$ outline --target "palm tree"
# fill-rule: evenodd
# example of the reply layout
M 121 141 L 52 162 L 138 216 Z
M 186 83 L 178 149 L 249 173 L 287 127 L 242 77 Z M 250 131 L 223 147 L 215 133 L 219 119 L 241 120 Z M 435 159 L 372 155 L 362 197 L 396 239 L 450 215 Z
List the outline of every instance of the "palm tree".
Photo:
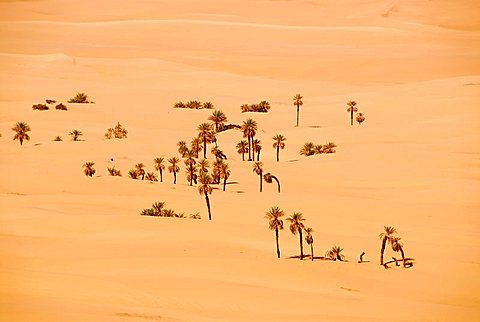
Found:
M 198 190 L 201 195 L 205 195 L 206 202 L 209 216 L 209 220 L 211 220 L 211 211 L 209 198 L 209 194 L 211 194 L 213 190 L 213 189 L 210 185 L 212 181 L 211 177 L 207 174 L 202 174 L 199 179 L 201 185 L 198 186 Z
M 241 106 L 241 111 L 242 113 L 247 112 L 251 111 L 250 110 L 250 106 L 248 104 L 244 104 L 242 105 Z
M 260 112 L 268 112 L 271 107 L 269 102 L 264 100 L 257 105 L 257 111 Z
M 365 117 L 363 113 L 357 113 L 356 117 L 356 121 L 357 121 L 360 126 L 361 124 L 361 123 L 365 121 Z
M 187 151 L 188 153 L 188 148 L 186 142 L 184 141 L 179 141 L 177 144 L 178 148 L 178 152 L 180 153 L 182 157 L 186 157 Z
M 271 230 L 275 230 L 276 242 L 277 253 L 277 257 L 280 258 L 279 236 L 279 230 L 283 230 L 283 221 L 279 218 L 285 215 L 285 213 L 278 207 L 272 207 L 266 214 L 265 218 L 269 219 L 269 227 Z
M 290 226 L 289 227 L 292 234 L 296 235 L 298 231 L 299 234 L 300 242 L 300 258 L 302 261 L 303 257 L 303 241 L 302 232 L 305 227 L 303 223 L 304 219 L 302 214 L 300 213 L 295 213 L 288 218 L 286 220 L 290 222 Z
M 138 177 L 138 173 L 136 169 L 130 169 L 128 173 L 131 178 L 133 179 L 137 179 Z
M 223 111 L 218 110 L 214 110 L 210 116 L 209 115 L 208 120 L 212 122 L 215 126 L 215 132 L 218 132 L 219 126 L 223 126 L 226 121 L 227 123 L 227 118 Z
M 253 154 L 257 153 L 257 161 L 259 161 L 260 157 L 260 153 L 262 148 L 261 145 L 261 141 L 257 139 L 254 139 L 252 142 L 253 155 L 253 159 L 255 159 L 255 155 Z
M 337 151 L 334 148 L 338 146 L 334 143 L 332 142 L 331 142 L 327 143 L 327 144 L 323 146 L 323 153 L 329 154 L 330 153 L 334 153 Z
M 306 241 L 309 246 L 310 244 L 311 250 L 311 254 L 312 262 L 314 259 L 314 253 L 313 244 L 314 240 L 312 235 L 310 234 L 314 231 L 313 230 L 312 228 L 305 228 L 305 231 L 307 234 L 305 238 Z
M 221 149 L 216 146 L 211 149 L 211 153 L 215 156 L 216 159 L 226 159 L 226 156 Z
M 188 102 L 185 105 L 185 107 L 192 109 L 198 109 L 202 107 L 202 103 L 198 101 L 194 100 L 192 100 Z
M 176 184 L 176 173 L 180 171 L 180 169 L 178 165 L 176 164 L 178 164 L 180 160 L 176 157 L 171 157 L 173 158 L 168 159 L 168 162 L 172 164 L 168 167 L 169 172 L 174 174 L 174 182 L 172 183 Z
M 285 147 L 285 143 L 283 142 L 287 140 L 286 139 L 282 134 L 276 134 L 273 138 L 274 141 L 273 148 L 276 148 L 277 156 L 277 162 L 279 162 L 279 153 L 280 149 L 284 149 Z
M 267 183 L 271 183 L 273 182 L 272 179 L 276 181 L 277 182 L 278 190 L 279 194 L 280 192 L 280 183 L 276 176 L 275 176 L 270 173 L 265 173 L 263 177 L 264 179 Z
M 310 156 L 315 154 L 315 147 L 314 143 L 310 142 L 306 142 L 303 146 L 300 151 L 300 154 L 306 156 Z
M 163 182 L 163 171 L 165 168 L 164 163 L 163 165 L 164 158 L 162 157 L 158 157 L 154 159 L 154 166 L 155 170 L 159 171 L 160 178 L 160 182 Z
M 245 153 L 249 152 L 248 142 L 246 140 L 242 140 L 236 145 L 237 151 L 240 154 L 242 154 L 242 161 L 244 161 L 244 157 Z
M 294 103 L 293 103 L 297 108 L 297 120 L 296 124 L 297 128 L 299 124 L 299 114 L 300 106 L 304 105 L 302 100 L 303 98 L 304 97 L 299 94 L 296 94 L 293 99 Z
M 251 142 L 256 133 L 257 129 L 257 122 L 252 119 L 247 119 L 247 120 L 243 122 L 241 129 L 243 133 L 243 137 L 247 138 L 248 140 L 248 144 L 249 152 L 248 150 L 249 156 L 249 161 L 252 161 L 251 152 L 252 151 L 251 146 Z
M 321 144 L 317 145 L 315 145 L 314 149 L 314 153 L 317 154 L 321 154 L 325 153 L 324 146 Z
M 404 251 L 403 252 L 403 247 L 402 243 L 400 243 L 401 238 L 399 237 L 392 237 L 391 240 L 391 246 L 393 251 L 396 252 L 400 252 L 402 257 L 403 265 L 405 267 L 406 267 Z
M 155 173 L 151 172 L 148 172 L 145 177 L 146 180 L 149 181 L 156 181 L 154 182 L 158 181 L 158 180 Z
M 226 162 L 222 162 L 222 163 L 219 170 L 220 179 L 221 177 L 224 181 L 223 186 L 223 191 L 227 190 L 226 189 L 226 186 L 227 180 L 231 173 L 228 165 Z
M 177 102 L 174 104 L 174 108 L 184 108 L 186 107 L 184 103 L 182 102 Z
M 92 162 L 87 162 L 82 166 L 85 168 L 84 171 L 85 175 L 88 176 L 92 177 L 95 173 L 96 172 L 94 168 L 93 169 L 94 163 Z
M 188 174 L 187 178 L 190 182 L 190 186 L 194 185 L 193 184 L 193 181 L 196 181 L 196 173 L 195 175 L 196 169 L 196 165 L 195 167 L 196 162 L 194 158 L 194 152 L 192 151 L 187 151 L 186 153 L 186 157 L 187 157 L 184 162 L 187 167 L 187 174 Z
M 199 168 L 199 172 L 200 176 L 204 174 L 207 174 L 208 172 L 209 163 L 207 159 L 201 159 L 198 163 Z
M 263 163 L 258 161 L 254 163 L 253 167 L 253 171 L 257 174 L 259 175 L 260 181 L 260 192 L 262 192 L 262 188 L 263 178 L 262 179 L 263 167 L 262 169 Z
M 206 150 L 207 152 L 206 144 L 211 142 L 213 141 L 212 136 L 213 138 L 213 131 L 211 125 L 208 123 L 203 123 L 199 125 L 197 130 L 199 131 L 199 137 L 203 139 L 203 146 L 204 154 L 204 158 L 206 158 Z
M 17 122 L 13 128 L 11 129 L 15 132 L 16 132 L 13 138 L 13 140 L 19 140 L 21 147 L 23 144 L 23 140 L 29 141 L 30 139 L 30 135 L 29 137 L 28 132 L 32 130 L 31 129 L 29 125 L 27 123 L 23 122 Z
M 78 130 L 74 130 L 68 134 L 73 137 L 73 141 L 78 141 L 78 138 L 84 134 L 80 131 Z
M 204 102 L 202 106 L 203 109 L 213 109 L 214 107 L 213 103 L 209 102 Z
M 393 238 L 393 234 L 397 231 L 396 230 L 394 227 L 388 226 L 384 226 L 384 230 L 386 230 L 380 234 L 379 237 L 382 241 L 380 259 L 380 265 L 382 265 L 384 264 L 383 259 L 385 249 L 387 242 L 390 243 L 392 243 Z
M 221 183 L 220 182 L 221 177 L 220 176 L 221 169 L 224 163 L 223 160 L 219 159 L 217 159 L 213 162 L 212 167 L 213 165 L 212 176 L 212 183 L 217 184 Z
M 190 183 L 190 186 L 192 186 L 192 184 L 194 181 L 196 185 L 198 176 L 196 173 L 197 171 L 197 167 L 194 165 L 188 168 L 187 167 L 186 173 L 187 181 L 191 182 Z
M 346 257 L 342 254 L 340 253 L 344 250 L 342 248 L 338 246 L 334 246 L 331 250 L 326 253 L 326 257 L 330 258 L 332 260 L 337 261 L 335 260 L 343 261 L 345 258 Z
M 351 119 L 351 123 L 352 127 L 354 125 L 353 120 L 354 113 L 358 111 L 358 110 L 355 106 L 358 104 L 354 101 L 348 101 L 347 104 L 349 106 L 347 110 L 349 112 L 350 112 Z
M 163 202 L 156 202 L 152 204 L 152 208 L 155 213 L 156 216 L 162 216 L 162 211 L 165 205 L 165 203 Z
M 145 172 L 144 167 L 145 167 L 143 163 L 139 163 L 135 165 L 135 168 L 138 174 L 138 176 L 142 176 L 142 180 L 144 180 L 145 176 Z
M 202 147 L 202 140 L 198 137 L 196 137 L 192 139 L 191 144 L 191 150 L 195 152 L 195 157 L 198 158 L 199 154 L 200 151 L 201 153 Z

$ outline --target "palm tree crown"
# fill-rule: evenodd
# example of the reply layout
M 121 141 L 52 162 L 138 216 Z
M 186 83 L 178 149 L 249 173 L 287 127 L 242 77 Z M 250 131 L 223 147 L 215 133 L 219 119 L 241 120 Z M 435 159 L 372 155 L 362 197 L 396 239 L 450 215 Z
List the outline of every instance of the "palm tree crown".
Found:
M 223 126 L 226 121 L 227 123 L 227 118 L 225 114 L 225 113 L 220 110 L 214 110 L 210 116 L 209 115 L 208 120 L 212 122 L 215 126 L 215 131 L 218 132 L 219 128 L 219 127 Z
M 286 139 L 282 134 L 276 134 L 273 138 L 274 142 L 272 147 L 277 149 L 277 162 L 279 162 L 279 150 L 285 148 L 285 143 L 283 142 L 287 140 Z

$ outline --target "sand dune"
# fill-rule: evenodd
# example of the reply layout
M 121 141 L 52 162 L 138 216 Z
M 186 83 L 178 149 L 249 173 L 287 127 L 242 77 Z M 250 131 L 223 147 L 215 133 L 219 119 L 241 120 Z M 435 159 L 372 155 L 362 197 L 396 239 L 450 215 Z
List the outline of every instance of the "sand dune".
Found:
M 0 1 L 0 240 L 0 321 L 366 321 L 475 321 L 480 318 L 479 277 L 480 269 L 479 213 L 480 173 L 480 77 L 478 5 L 475 1 L 270 1 L 144 1 L 112 1 L 72 3 L 49 1 Z M 259 178 L 235 150 L 243 134 L 235 129 L 217 134 L 218 145 L 226 154 L 232 172 L 225 193 L 218 187 L 211 196 L 213 220 L 209 222 L 204 198 L 186 181 L 183 160 L 176 185 L 170 172 L 164 173 L 164 183 L 150 183 L 125 176 L 135 163 L 144 162 L 147 171 L 154 171 L 153 158 L 178 156 L 176 142 L 193 138 L 212 110 L 173 109 L 174 102 L 192 100 L 209 101 L 227 114 L 230 123 L 240 124 L 249 116 L 258 122 L 264 168 L 279 178 L 283 193 L 277 193 L 275 184 L 264 183 L 262 194 L 258 190 Z M 313 228 L 315 256 L 322 256 L 334 245 L 342 246 L 347 262 L 290 258 L 298 255 L 298 238 L 286 229 L 280 232 L 282 259 L 276 259 L 275 238 L 263 214 L 272 206 L 279 206 L 288 214 L 303 212 L 307 226 Z M 414 265 L 411 269 L 379 267 L 380 235 L 385 224 L 395 226 Z M 32 105 L 52 99 L 65 103 L 78 92 L 86 92 L 96 104 L 67 104 L 69 111 L 32 111 Z M 201 215 L 201 220 L 139 216 L 156 200 L 181 213 Z M 337 143 L 337 153 L 304 157 L 298 152 L 305 142 Z M 12 125 L 21 120 L 31 125 L 31 140 L 22 146 L 12 140 Z M 351 127 L 346 102 L 354 99 L 366 117 L 364 124 Z M 239 112 L 242 104 L 268 100 L 273 107 L 268 114 Z M 104 131 L 119 122 L 130 131 L 126 140 L 105 140 Z M 288 140 L 277 164 L 272 136 L 281 132 Z M 304 96 L 299 127 L 295 127 L 295 109 L 291 98 L 298 92 Z M 92 161 L 97 172 L 93 178 L 83 175 L 82 164 Z M 73 142 L 67 134 L 76 128 L 84 133 L 79 142 Z M 110 177 L 106 168 L 115 165 L 124 177 Z M 361 252 L 365 252 L 366 263 L 356 263 Z M 397 255 L 388 248 L 386 260 Z M 61 142 L 51 141 L 59 134 Z

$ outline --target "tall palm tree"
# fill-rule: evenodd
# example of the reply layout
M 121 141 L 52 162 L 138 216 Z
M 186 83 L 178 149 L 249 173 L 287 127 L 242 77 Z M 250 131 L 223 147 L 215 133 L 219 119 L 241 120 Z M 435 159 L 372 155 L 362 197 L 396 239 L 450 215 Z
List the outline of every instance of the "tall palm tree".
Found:
M 346 258 L 345 257 L 343 254 L 340 253 L 344 250 L 339 246 L 333 246 L 331 250 L 326 253 L 326 257 L 327 257 L 335 261 L 337 260 L 342 261 Z
M 217 184 L 221 183 L 220 182 L 221 177 L 220 175 L 221 169 L 224 163 L 224 161 L 220 159 L 217 159 L 213 162 L 212 167 L 213 167 L 212 172 L 212 183 Z
M 186 158 L 184 162 L 187 167 L 187 174 L 188 174 L 187 178 L 190 182 L 190 186 L 194 185 L 193 184 L 193 181 L 196 181 L 196 173 L 195 175 L 196 169 L 196 165 L 195 167 L 196 162 L 194 158 L 195 154 L 193 151 L 187 151 L 185 157 L 186 155 Z
M 165 165 L 163 164 L 164 158 L 162 157 L 158 157 L 154 159 L 154 166 L 155 170 L 159 171 L 160 178 L 160 182 L 163 182 L 163 170 L 165 169 Z
M 290 222 L 290 226 L 289 227 L 292 234 L 296 235 L 298 231 L 299 234 L 300 242 L 300 258 L 302 261 L 303 257 L 303 241 L 302 232 L 305 227 L 303 223 L 304 219 L 302 214 L 300 213 L 295 213 L 288 218 L 286 220 Z
M 142 180 L 144 180 L 145 174 L 145 172 L 144 167 L 145 167 L 143 163 L 139 163 L 135 165 L 135 170 L 137 171 L 138 175 L 138 176 L 142 176 Z
M 380 265 L 382 265 L 384 264 L 383 260 L 385 248 L 387 243 L 391 243 L 393 239 L 393 235 L 396 231 L 397 230 L 393 227 L 389 226 L 384 226 L 384 230 L 386 230 L 380 234 L 379 237 L 382 241 L 380 259 Z
M 182 157 L 186 157 L 187 151 L 188 153 L 188 148 L 186 142 L 184 141 L 179 141 L 177 144 L 178 148 L 178 152 L 180 153 Z
M 300 154 L 306 156 L 310 156 L 315 154 L 315 144 L 312 142 L 306 142 L 303 146 L 300 151 Z
M 208 123 L 203 123 L 199 125 L 197 130 L 199 131 L 199 137 L 203 139 L 203 146 L 204 154 L 204 158 L 206 158 L 207 146 L 206 148 L 207 143 L 209 143 L 213 141 L 212 136 L 213 138 L 213 130 L 210 124 Z
M 242 123 L 241 129 L 243 133 L 243 137 L 247 138 L 248 139 L 248 143 L 249 151 L 248 150 L 249 156 L 249 161 L 252 161 L 251 151 L 252 151 L 251 147 L 251 143 L 256 133 L 257 129 L 257 122 L 252 119 L 248 119 Z
M 198 190 L 201 195 L 205 195 L 206 202 L 209 216 L 209 220 L 211 220 L 211 210 L 210 206 L 209 195 L 212 193 L 213 189 L 210 185 L 212 181 L 211 177 L 207 174 L 202 174 L 199 178 L 199 180 L 201 184 L 198 186 Z
M 202 142 L 201 138 L 197 137 L 196 137 L 192 139 L 191 144 L 191 150 L 195 152 L 195 157 L 198 158 L 199 154 L 202 150 Z
M 220 178 L 222 178 L 224 180 L 223 185 L 223 191 L 227 190 L 226 189 L 226 186 L 227 180 L 229 177 L 231 173 L 229 166 L 226 162 L 223 162 L 220 167 L 220 174 L 219 172 Z
M 278 191 L 280 194 L 280 183 L 277 177 L 271 174 L 271 173 L 267 173 L 263 175 L 264 180 L 268 183 L 272 183 L 273 182 L 272 179 L 276 181 L 277 183 Z
M 13 140 L 19 140 L 21 147 L 23 144 L 23 140 L 29 141 L 30 139 L 30 135 L 29 137 L 28 132 L 32 130 L 31 129 L 29 125 L 27 123 L 23 122 L 17 122 L 13 128 L 12 129 L 15 133 Z
M 279 153 L 280 149 L 284 149 L 285 147 L 285 143 L 283 142 L 287 140 L 286 139 L 282 134 L 276 134 L 273 138 L 274 141 L 273 148 L 276 148 L 277 156 L 277 162 L 279 162 Z
M 353 120 L 354 113 L 358 111 L 358 108 L 354 107 L 358 104 L 354 101 L 348 101 L 347 103 L 348 107 L 347 111 L 350 112 L 351 119 L 351 123 L 352 127 L 354 125 Z
M 361 124 L 361 123 L 365 121 L 365 117 L 363 113 L 357 113 L 356 117 L 356 121 L 357 121 L 360 126 Z
M 242 155 L 242 161 L 244 161 L 244 157 L 245 153 L 249 152 L 248 142 L 245 140 L 241 140 L 241 141 L 237 143 L 236 148 L 237 148 L 237 152 Z
M 399 237 L 392 237 L 391 242 L 391 246 L 393 251 L 396 252 L 400 252 L 402 257 L 403 265 L 405 267 L 406 267 L 405 258 L 405 256 L 402 243 L 400 242 L 401 238 Z
M 253 159 L 255 159 L 255 155 L 253 154 L 257 153 L 257 161 L 259 161 L 260 157 L 260 153 L 262 148 L 261 145 L 261 141 L 257 139 L 254 139 L 252 142 L 253 155 Z
M 84 171 L 85 175 L 88 176 L 92 177 L 95 173 L 96 172 L 94 168 L 93 169 L 94 163 L 92 162 L 87 162 L 82 166 L 85 168 Z
M 271 230 L 275 230 L 276 241 L 277 257 L 280 258 L 279 235 L 279 230 L 283 230 L 283 222 L 280 218 L 284 216 L 286 214 L 278 207 L 272 207 L 266 214 L 265 219 L 266 217 L 269 221 L 269 227 Z
M 207 159 L 201 159 L 198 163 L 199 168 L 199 172 L 200 176 L 204 174 L 207 174 L 208 172 L 209 163 Z
M 168 159 L 168 162 L 172 164 L 168 167 L 169 172 L 174 174 L 174 182 L 172 183 L 176 184 L 176 173 L 180 171 L 180 169 L 178 165 L 176 164 L 178 164 L 180 160 L 176 157 L 171 157 L 173 158 Z
M 299 125 L 299 116 L 300 106 L 304 105 L 302 100 L 303 98 L 304 97 L 299 94 L 296 94 L 293 99 L 293 103 L 297 108 L 297 119 L 296 124 L 297 128 Z
M 74 130 L 68 134 L 71 136 L 72 136 L 73 141 L 78 141 L 78 138 L 84 134 L 80 131 L 78 130 Z
M 312 262 L 314 259 L 314 253 L 313 244 L 314 240 L 312 235 L 310 234 L 314 231 L 313 230 L 312 228 L 305 228 L 305 231 L 307 234 L 305 238 L 306 241 L 309 246 L 310 244 L 311 250 L 311 254 Z
M 260 181 L 260 192 L 262 192 L 262 186 L 263 180 L 262 176 L 263 170 L 263 163 L 258 161 L 254 163 L 253 167 L 253 171 L 257 174 L 259 175 Z
M 218 132 L 220 126 L 222 126 L 227 122 L 227 118 L 224 112 L 220 110 L 214 110 L 210 116 L 209 115 L 208 120 L 212 122 L 215 126 L 215 132 Z

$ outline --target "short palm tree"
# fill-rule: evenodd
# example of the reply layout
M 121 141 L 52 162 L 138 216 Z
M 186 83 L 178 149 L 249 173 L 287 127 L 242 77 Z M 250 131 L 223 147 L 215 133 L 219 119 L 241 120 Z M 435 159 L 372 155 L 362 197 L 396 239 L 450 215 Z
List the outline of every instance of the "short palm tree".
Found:
M 402 257 L 403 265 L 405 267 L 406 267 L 405 258 L 405 256 L 402 243 L 400 242 L 401 238 L 399 237 L 392 237 L 391 242 L 391 246 L 393 251 L 396 252 L 400 252 Z
M 237 143 L 236 148 L 237 148 L 237 152 L 242 155 L 242 161 L 244 161 L 244 155 L 249 152 L 248 143 L 246 140 L 241 140 L 241 141 Z
M 282 134 L 276 134 L 273 138 L 274 141 L 273 148 L 276 148 L 277 162 L 279 162 L 279 155 L 280 149 L 284 149 L 285 147 L 285 143 L 283 142 L 287 140 L 286 139 Z
M 330 153 L 334 153 L 336 152 L 335 147 L 337 147 L 337 145 L 336 144 L 332 142 L 328 142 L 327 144 L 323 146 L 323 153 L 329 154 Z
M 168 161 L 171 165 L 168 167 L 168 171 L 174 175 L 174 182 L 172 183 L 176 184 L 176 175 L 180 170 L 180 166 L 179 168 L 178 164 L 180 160 L 176 157 L 171 157 L 173 158 L 168 159 Z
M 15 133 L 13 140 L 19 140 L 21 146 L 23 145 L 23 141 L 29 141 L 30 139 L 30 135 L 29 137 L 28 132 L 32 130 L 31 129 L 29 125 L 27 123 L 23 122 L 17 122 L 13 128 L 12 129 Z
M 209 162 L 207 159 L 202 159 L 198 162 L 199 172 L 200 176 L 204 174 L 208 174 Z
M 246 119 L 248 120 L 244 121 L 241 127 L 241 131 L 243 132 L 243 136 L 248 139 L 248 145 L 249 161 L 252 161 L 251 151 L 252 153 L 251 143 L 256 133 L 257 129 L 257 122 L 252 119 Z
M 186 107 L 184 103 L 182 102 L 177 102 L 175 103 L 174 104 L 174 108 L 184 108 Z
M 259 161 L 260 157 L 260 153 L 262 148 L 261 145 L 261 141 L 257 139 L 254 139 L 252 142 L 253 155 L 253 159 L 255 159 L 255 155 L 253 154 L 257 153 L 257 161 Z
M 393 239 L 393 235 L 396 231 L 397 230 L 393 227 L 389 226 L 384 226 L 384 232 L 382 232 L 379 236 L 379 237 L 382 241 L 380 259 L 380 265 L 384 265 L 383 256 L 384 258 L 384 253 L 387 242 L 388 242 L 390 245 Z
M 266 214 L 265 219 L 266 217 L 269 221 L 269 227 L 271 230 L 275 230 L 276 244 L 277 253 L 277 257 L 280 258 L 281 254 L 280 255 L 279 238 L 279 230 L 283 230 L 283 222 L 280 218 L 284 216 L 286 214 L 278 207 L 272 207 Z
M 299 116 L 300 106 L 304 105 L 302 100 L 303 98 L 304 97 L 299 94 L 296 94 L 293 99 L 293 103 L 297 108 L 297 112 L 296 114 L 297 118 L 296 125 L 298 128 L 299 124 Z
M 199 136 L 203 141 L 204 158 L 206 158 L 206 154 L 207 150 L 206 146 L 208 142 L 209 143 L 213 141 L 213 130 L 210 124 L 208 123 L 203 123 L 198 126 L 197 130 L 199 131 Z
M 317 144 L 319 145 L 315 145 L 314 149 L 314 153 L 317 154 L 321 154 L 325 153 L 324 148 L 325 147 L 321 144 Z
M 147 181 L 151 181 L 154 182 L 158 181 L 156 174 L 152 172 L 148 172 L 147 174 L 146 172 L 145 178 Z
M 159 171 L 160 178 L 160 182 L 163 182 L 163 170 L 165 169 L 165 165 L 163 164 L 164 158 L 160 157 L 158 157 L 154 159 L 154 166 L 155 170 Z
M 314 253 L 313 244 L 314 240 L 312 235 L 310 234 L 314 231 L 313 230 L 312 228 L 305 228 L 305 231 L 307 234 L 305 238 L 305 242 L 306 241 L 309 246 L 310 244 L 311 250 L 311 256 L 312 262 L 314 259 Z
M 263 175 L 263 163 L 258 161 L 254 163 L 253 167 L 253 171 L 257 174 L 259 175 L 260 181 L 260 192 L 262 192 L 262 188 L 263 178 L 262 173 Z
M 185 105 L 186 108 L 195 109 L 200 109 L 202 107 L 202 103 L 198 101 L 194 100 L 190 100 L 192 101 L 188 101 Z
M 348 101 L 347 103 L 348 107 L 347 111 L 350 112 L 351 119 L 351 123 L 352 127 L 354 125 L 353 121 L 354 113 L 358 111 L 358 108 L 354 107 L 358 104 L 354 101 Z
M 198 190 L 201 195 L 205 195 L 205 198 L 207 206 L 209 216 L 209 220 L 211 220 L 212 219 L 211 214 L 211 209 L 210 205 L 209 196 L 212 193 L 213 189 L 210 185 L 212 181 L 211 177 L 207 174 L 202 174 L 199 178 L 200 185 L 198 186 Z
M 145 167 L 143 163 L 139 163 L 135 165 L 135 168 L 138 174 L 138 176 L 141 176 L 143 181 L 145 177 L 145 172 L 144 167 Z
M 278 191 L 280 194 L 280 183 L 277 177 L 271 174 L 271 173 L 267 173 L 263 175 L 264 180 L 268 183 L 272 183 L 273 182 L 272 179 L 276 181 L 277 183 Z
M 300 259 L 303 260 L 303 242 L 302 231 L 303 231 L 305 227 L 303 223 L 304 219 L 302 214 L 300 213 L 295 213 L 288 218 L 286 220 L 290 222 L 290 226 L 289 227 L 292 234 L 296 235 L 298 231 L 300 243 Z
M 310 156 L 315 154 L 315 146 L 313 142 L 306 142 L 303 146 L 300 151 L 300 154 L 306 156 Z
M 138 177 L 138 173 L 136 169 L 131 169 L 131 171 L 130 169 L 128 173 L 130 177 L 130 178 L 135 179 L 139 178 Z
M 199 154 L 202 150 L 202 140 L 198 137 L 196 137 L 192 139 L 191 144 L 191 150 L 195 152 L 195 157 L 198 158 Z
M 165 203 L 163 202 L 156 202 L 152 204 L 152 208 L 155 213 L 156 216 L 162 216 L 162 211 L 165 206 Z
M 271 107 L 269 102 L 264 100 L 263 99 L 256 107 L 257 111 L 260 112 L 264 112 L 264 113 L 268 112 Z
M 187 154 L 189 150 L 188 149 L 187 145 L 185 141 L 179 141 L 177 144 L 178 148 L 178 152 L 180 153 L 182 157 L 186 157 Z
M 217 159 L 213 162 L 212 167 L 212 183 L 217 184 L 221 183 L 220 182 L 221 177 L 220 176 L 221 169 L 224 163 L 224 161 L 220 159 Z
M 222 163 L 219 170 L 220 170 L 219 172 L 220 178 L 224 180 L 223 183 L 223 191 L 227 190 L 226 189 L 226 186 L 227 180 L 231 174 L 231 172 L 229 168 L 229 166 L 226 162 L 222 162 Z
M 84 171 L 85 175 L 88 176 L 92 177 L 95 173 L 96 172 L 94 168 L 93 169 L 94 163 L 92 162 L 87 162 L 82 166 L 85 168 Z
M 214 107 L 213 103 L 209 102 L 205 102 L 202 104 L 202 108 L 205 109 L 213 109 Z
M 331 259 L 332 260 L 337 261 L 335 260 L 344 261 L 345 257 L 343 254 L 340 253 L 344 250 L 342 248 L 338 246 L 334 246 L 331 250 L 326 253 L 326 257 Z
M 365 117 L 363 113 L 357 113 L 356 116 L 356 120 L 360 126 L 365 120 Z
M 83 135 L 84 134 L 80 131 L 78 130 L 74 130 L 68 134 L 71 136 L 72 136 L 73 141 L 78 141 L 79 137 Z
M 220 126 L 223 126 L 227 120 L 225 113 L 219 110 L 214 110 L 210 116 L 209 115 L 208 120 L 212 122 L 215 126 L 215 132 L 218 132 Z

